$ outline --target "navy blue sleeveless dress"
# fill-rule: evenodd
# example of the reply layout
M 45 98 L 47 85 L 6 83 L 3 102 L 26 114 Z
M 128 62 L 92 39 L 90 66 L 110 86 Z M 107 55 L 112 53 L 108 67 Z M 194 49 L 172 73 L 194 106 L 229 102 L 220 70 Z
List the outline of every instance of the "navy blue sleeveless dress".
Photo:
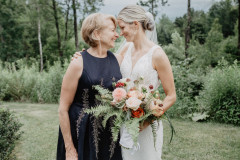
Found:
M 70 123 L 71 133 L 74 145 L 78 153 L 78 160 L 118 160 L 122 160 L 121 152 L 121 148 L 119 142 L 113 143 L 110 129 L 113 122 L 109 120 L 105 129 L 101 127 L 101 120 L 94 117 L 93 115 L 84 113 L 83 110 L 85 108 L 89 108 L 96 105 L 97 102 L 95 98 L 97 91 L 92 88 L 93 85 L 101 85 L 110 90 L 113 90 L 112 83 L 117 81 L 122 78 L 119 65 L 115 56 L 109 50 L 107 53 L 107 57 L 103 58 L 98 58 L 93 56 L 86 51 L 82 52 L 83 64 L 83 71 L 80 79 L 79 80 L 77 90 L 73 102 L 70 107 L 69 112 Z M 59 129 L 59 133 L 57 151 L 57 160 L 65 160 L 65 149 L 64 140 L 62 134 L 61 129 Z

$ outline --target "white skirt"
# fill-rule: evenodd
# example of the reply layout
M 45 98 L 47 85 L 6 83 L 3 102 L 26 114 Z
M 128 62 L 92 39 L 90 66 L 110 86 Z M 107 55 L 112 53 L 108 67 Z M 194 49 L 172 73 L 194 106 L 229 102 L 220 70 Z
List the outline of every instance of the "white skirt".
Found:
M 142 131 L 140 133 L 138 138 L 138 142 L 140 146 L 140 148 L 136 151 L 125 149 L 122 146 L 122 154 L 123 160 L 161 160 L 162 149 L 163 141 L 163 127 L 162 122 L 160 119 L 157 133 L 156 144 L 156 148 L 155 150 L 154 143 L 152 129 L 152 128 L 150 125 Z

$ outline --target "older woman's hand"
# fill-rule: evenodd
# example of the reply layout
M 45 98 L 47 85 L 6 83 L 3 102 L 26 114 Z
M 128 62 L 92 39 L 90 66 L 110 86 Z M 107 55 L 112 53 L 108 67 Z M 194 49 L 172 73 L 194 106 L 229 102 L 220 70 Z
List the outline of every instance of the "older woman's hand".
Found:
M 66 149 L 66 160 L 78 160 L 78 155 L 75 148 L 68 148 L 70 149 Z

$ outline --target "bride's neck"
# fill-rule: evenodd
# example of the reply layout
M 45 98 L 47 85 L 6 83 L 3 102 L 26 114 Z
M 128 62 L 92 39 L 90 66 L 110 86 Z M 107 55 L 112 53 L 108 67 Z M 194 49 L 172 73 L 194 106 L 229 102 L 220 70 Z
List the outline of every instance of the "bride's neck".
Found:
M 135 50 L 137 51 L 141 50 L 147 46 L 150 45 L 150 41 L 148 39 L 145 34 L 145 32 L 143 32 L 138 34 L 135 36 L 135 37 L 133 41 Z

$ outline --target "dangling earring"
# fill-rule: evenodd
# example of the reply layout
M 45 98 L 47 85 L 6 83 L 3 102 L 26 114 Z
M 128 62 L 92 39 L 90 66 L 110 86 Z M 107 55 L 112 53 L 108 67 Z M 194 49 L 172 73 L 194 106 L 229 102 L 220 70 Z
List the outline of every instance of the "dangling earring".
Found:
M 135 36 L 137 32 L 136 28 L 133 33 L 134 35 Z
M 100 49 L 102 52 L 101 42 L 99 37 L 98 42 L 99 40 Z

